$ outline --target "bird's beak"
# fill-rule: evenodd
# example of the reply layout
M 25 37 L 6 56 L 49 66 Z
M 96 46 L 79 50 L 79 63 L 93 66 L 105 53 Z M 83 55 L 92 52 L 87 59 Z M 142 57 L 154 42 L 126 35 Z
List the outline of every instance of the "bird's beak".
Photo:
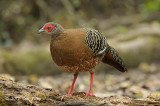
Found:
M 45 30 L 44 29 L 40 29 L 38 32 L 39 35 L 41 32 L 45 32 Z

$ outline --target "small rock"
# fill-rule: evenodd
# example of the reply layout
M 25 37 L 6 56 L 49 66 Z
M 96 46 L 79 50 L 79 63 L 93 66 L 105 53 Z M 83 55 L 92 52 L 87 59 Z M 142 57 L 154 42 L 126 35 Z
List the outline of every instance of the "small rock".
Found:
M 149 64 L 145 62 L 143 62 L 139 65 L 139 69 L 145 72 L 150 72 L 151 71 L 150 68 Z
M 120 86 L 122 88 L 129 88 L 127 87 L 131 86 L 131 82 L 129 81 L 125 81 L 121 83 Z

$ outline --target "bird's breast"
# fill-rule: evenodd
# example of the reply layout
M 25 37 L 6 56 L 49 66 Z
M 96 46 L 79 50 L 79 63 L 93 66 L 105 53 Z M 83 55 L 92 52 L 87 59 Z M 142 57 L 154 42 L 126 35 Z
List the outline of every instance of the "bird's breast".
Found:
M 85 43 L 84 40 L 86 33 L 87 32 L 83 29 L 75 30 L 68 30 L 59 35 L 56 39 L 52 39 L 50 45 L 50 47 L 51 55 L 55 63 L 63 69 L 63 70 L 71 72 L 88 71 L 95 67 L 98 62 L 98 58 L 96 58 L 95 59 L 94 54 Z

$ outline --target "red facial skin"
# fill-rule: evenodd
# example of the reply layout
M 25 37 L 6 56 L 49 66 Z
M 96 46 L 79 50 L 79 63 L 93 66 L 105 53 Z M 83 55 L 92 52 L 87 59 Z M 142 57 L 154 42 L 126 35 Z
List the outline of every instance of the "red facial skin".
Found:
M 54 26 L 53 24 L 47 24 L 43 29 L 47 31 L 47 32 L 51 32 L 53 30 Z

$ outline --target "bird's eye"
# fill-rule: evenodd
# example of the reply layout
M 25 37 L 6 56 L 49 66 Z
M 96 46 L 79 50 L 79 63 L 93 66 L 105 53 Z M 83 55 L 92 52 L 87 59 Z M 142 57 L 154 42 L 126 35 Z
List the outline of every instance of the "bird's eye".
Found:
M 47 29 L 51 29 L 50 25 L 49 27 L 48 25 Z
M 47 24 L 43 29 L 48 31 L 46 32 L 51 32 L 53 30 L 54 26 L 55 25 L 49 24 Z

